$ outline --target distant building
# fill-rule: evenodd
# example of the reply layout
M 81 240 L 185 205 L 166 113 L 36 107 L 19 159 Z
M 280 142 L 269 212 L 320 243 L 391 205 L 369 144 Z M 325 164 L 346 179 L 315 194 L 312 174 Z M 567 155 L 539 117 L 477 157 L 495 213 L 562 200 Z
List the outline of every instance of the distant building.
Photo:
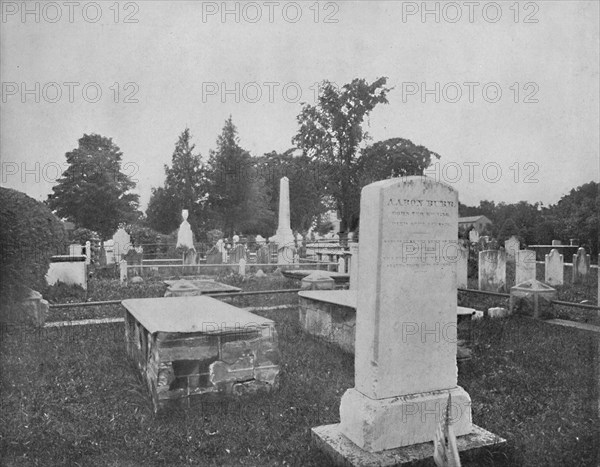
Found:
M 478 216 L 463 217 L 459 218 L 459 228 L 469 231 L 472 227 L 480 234 L 482 234 L 486 226 L 491 226 L 492 222 L 486 216 L 480 215 Z

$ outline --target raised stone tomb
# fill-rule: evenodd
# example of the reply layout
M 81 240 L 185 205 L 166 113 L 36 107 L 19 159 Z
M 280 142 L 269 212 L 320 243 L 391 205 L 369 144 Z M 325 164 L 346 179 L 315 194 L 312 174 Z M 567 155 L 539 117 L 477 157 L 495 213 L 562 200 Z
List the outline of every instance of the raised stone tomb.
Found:
M 311 290 L 299 292 L 299 320 L 300 324 L 306 332 L 318 338 L 326 341 L 339 347 L 346 352 L 354 353 L 355 347 L 357 290 Z M 457 306 L 457 328 L 460 333 L 459 339 L 470 340 L 470 326 L 462 325 L 471 319 L 476 310 L 475 309 Z M 457 355 L 465 350 L 457 349 Z M 414 332 L 413 327 L 405 332 Z
M 194 296 L 124 300 L 122 304 L 125 308 L 125 332 L 127 352 L 140 370 L 149 390 L 155 412 L 176 401 L 189 406 L 193 396 L 214 393 L 238 395 L 261 390 L 270 391 L 278 386 L 279 362 L 278 342 L 274 322 L 209 297 Z

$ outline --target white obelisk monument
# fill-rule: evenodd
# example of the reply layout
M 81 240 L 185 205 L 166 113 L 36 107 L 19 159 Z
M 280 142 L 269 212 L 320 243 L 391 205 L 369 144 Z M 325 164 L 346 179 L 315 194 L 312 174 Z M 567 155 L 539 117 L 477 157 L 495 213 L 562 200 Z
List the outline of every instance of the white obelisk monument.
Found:
M 294 236 L 291 228 L 290 213 L 289 180 L 286 176 L 280 179 L 279 213 L 278 218 L 278 227 L 275 236 L 271 237 L 270 241 L 278 244 L 278 264 L 293 263 L 294 253 Z

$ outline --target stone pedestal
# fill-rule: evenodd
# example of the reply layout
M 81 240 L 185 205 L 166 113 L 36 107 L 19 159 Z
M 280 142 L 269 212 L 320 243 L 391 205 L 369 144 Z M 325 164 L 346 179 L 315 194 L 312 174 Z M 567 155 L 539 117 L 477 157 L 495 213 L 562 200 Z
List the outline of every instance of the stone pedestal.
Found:
M 355 389 L 348 390 L 342 398 L 340 408 L 341 421 L 340 430 L 347 438 L 366 451 L 374 452 L 431 441 L 438 425 L 445 415 L 449 392 L 452 396 L 451 417 L 456 437 L 470 433 L 472 428 L 471 413 L 471 398 L 460 386 L 444 390 L 424 392 L 383 399 L 371 399 Z

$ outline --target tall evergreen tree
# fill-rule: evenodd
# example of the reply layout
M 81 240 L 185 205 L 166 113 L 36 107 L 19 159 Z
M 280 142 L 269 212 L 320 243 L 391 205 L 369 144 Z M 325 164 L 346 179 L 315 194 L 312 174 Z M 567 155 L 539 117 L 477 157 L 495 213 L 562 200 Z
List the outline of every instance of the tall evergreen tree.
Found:
M 195 145 L 191 143 L 190 131 L 187 127 L 179 137 L 172 156 L 171 167 L 164 165 L 166 178 L 163 188 L 152 188 L 152 195 L 146 213 L 149 225 L 157 231 L 168 234 L 177 229 L 181 222 L 181 212 L 184 208 L 189 210 L 189 222 L 193 230 L 197 231 L 204 226 L 206 219 L 204 207 L 207 193 L 207 182 L 200 154 L 194 154 Z
M 131 192 L 135 185 L 128 175 L 121 172 L 122 153 L 111 139 L 97 134 L 83 135 L 76 149 L 65 154 L 69 165 L 52 189 L 54 193 L 48 196 L 47 204 L 59 216 L 75 223 L 77 227 L 81 227 L 96 231 L 104 238 L 110 237 L 121 222 L 131 222 L 139 218 L 139 196 Z
M 231 116 L 226 121 L 221 134 L 218 138 L 216 150 L 211 150 L 207 166 L 208 176 L 210 183 L 208 201 L 213 218 L 226 235 L 232 235 L 237 232 L 252 233 L 263 233 L 271 223 L 274 215 L 268 206 L 268 201 L 264 184 L 260 178 L 255 175 L 256 164 L 249 152 L 240 147 L 236 129 Z

